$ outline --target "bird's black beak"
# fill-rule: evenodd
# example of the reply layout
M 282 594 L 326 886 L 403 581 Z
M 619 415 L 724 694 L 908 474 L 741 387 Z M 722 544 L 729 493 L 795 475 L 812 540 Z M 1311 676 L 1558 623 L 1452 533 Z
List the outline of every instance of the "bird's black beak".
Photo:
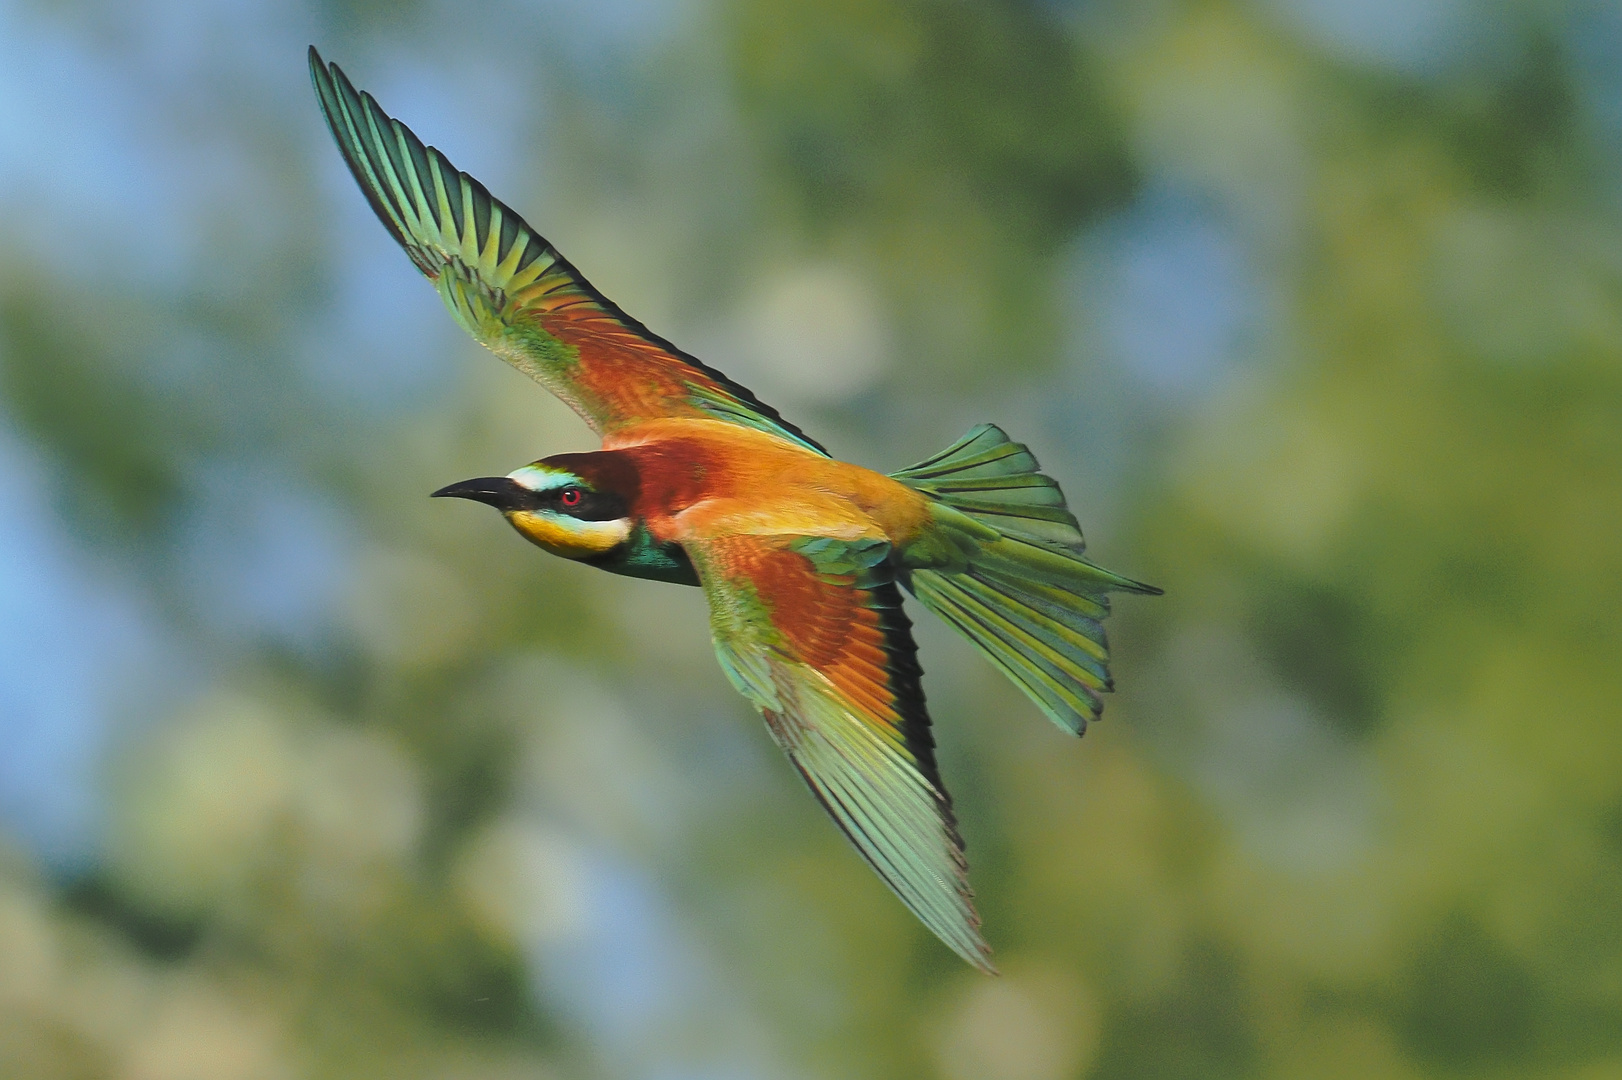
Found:
M 454 483 L 433 492 L 431 497 L 454 497 L 483 502 L 505 512 L 519 507 L 533 493 L 509 477 L 482 477 Z

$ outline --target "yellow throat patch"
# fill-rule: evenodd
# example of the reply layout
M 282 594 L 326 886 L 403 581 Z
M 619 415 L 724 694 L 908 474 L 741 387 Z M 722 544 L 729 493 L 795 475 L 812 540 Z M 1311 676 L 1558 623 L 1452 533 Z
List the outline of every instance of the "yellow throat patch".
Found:
M 532 542 L 552 554 L 571 559 L 584 559 L 603 554 L 622 543 L 630 536 L 630 520 L 588 521 L 541 511 L 518 511 L 505 515 L 515 529 Z

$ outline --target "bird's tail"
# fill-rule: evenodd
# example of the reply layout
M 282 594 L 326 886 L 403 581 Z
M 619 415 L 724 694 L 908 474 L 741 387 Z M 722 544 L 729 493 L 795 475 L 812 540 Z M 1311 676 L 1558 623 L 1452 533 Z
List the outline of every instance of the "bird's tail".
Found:
M 1085 541 L 1056 481 L 1041 473 L 1034 455 L 994 425 L 980 424 L 936 456 L 891 476 L 937 500 L 936 525 L 952 534 L 956 547 L 970 552 L 962 568 L 912 570 L 901 579 L 916 598 L 966 636 L 1061 728 L 1078 735 L 1102 712 L 1101 693 L 1110 691 L 1107 639 L 1101 622 L 1109 610 L 1107 591 L 1159 594 L 1162 590 L 1105 571 L 1082 558 Z

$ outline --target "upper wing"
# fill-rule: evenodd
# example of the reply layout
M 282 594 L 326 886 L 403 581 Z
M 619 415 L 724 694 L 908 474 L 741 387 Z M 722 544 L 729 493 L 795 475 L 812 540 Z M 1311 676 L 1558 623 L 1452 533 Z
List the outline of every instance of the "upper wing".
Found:
M 649 331 L 606 299 L 546 242 L 472 177 L 455 169 L 434 147 L 425 147 L 406 126 L 386 115 L 369 94 L 358 93 L 336 64 L 326 65 L 312 46 L 309 55 L 312 77 L 324 116 L 349 167 L 379 218 L 423 273 L 433 281 L 458 322 L 486 347 L 548 388 L 604 435 L 622 426 L 657 417 L 709 417 L 767 431 L 821 453 L 825 450 L 745 389 Z
M 684 541 L 708 596 L 717 655 L 732 684 L 760 709 L 775 739 L 849 839 L 909 908 L 954 951 L 983 970 L 993 971 L 967 881 L 967 868 L 949 797 L 939 778 L 910 627 L 887 561 L 886 541 L 745 535 Z

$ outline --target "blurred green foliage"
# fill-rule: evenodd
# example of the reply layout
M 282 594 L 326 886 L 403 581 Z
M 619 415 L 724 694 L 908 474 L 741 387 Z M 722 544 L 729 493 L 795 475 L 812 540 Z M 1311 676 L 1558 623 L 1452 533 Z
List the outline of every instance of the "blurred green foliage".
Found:
M 508 38 L 492 44 L 474 14 L 332 5 L 312 28 L 272 24 L 286 54 L 250 55 L 248 34 L 203 21 L 185 73 L 142 84 L 177 151 L 166 155 L 189 236 L 166 272 L 141 260 L 163 240 L 140 215 L 111 232 L 93 281 L 16 211 L 51 192 L 0 190 L 14 216 L 0 228 L 0 406 L 39 466 L 76 556 L 141 594 L 171 663 L 109 744 L 100 853 L 85 866 L 48 873 L 18 845 L 0 866 L 0 1075 L 47 1080 L 610 1076 L 1065 1078 L 1622 1076 L 1622 155 L 1587 52 L 1605 9 L 1581 3 L 1420 5 L 1458 19 L 1450 52 L 1416 66 L 1324 30 L 1326 5 L 731 1 L 707 8 L 614 9 L 589 33 L 557 5 L 491 13 Z M 1104 564 L 1167 588 L 1161 601 L 1122 600 L 1112 628 L 1120 693 L 1083 743 L 1067 744 L 949 632 L 922 624 L 923 663 L 1001 980 L 978 977 L 927 936 L 843 844 L 713 666 L 700 596 L 544 559 L 490 519 L 422 499 L 435 486 L 591 443 L 588 433 L 543 393 L 460 341 L 341 173 L 301 79 L 306 32 L 424 136 L 487 181 L 627 309 L 735 375 L 854 461 L 890 469 L 940 448 L 974 419 L 1003 422 L 1063 480 Z M 1110 231 L 1168 190 L 1210 210 L 1242 252 L 1267 321 L 1231 364 L 1171 392 L 1112 352 Z M 89 3 L 10 12 L 8 26 L 75 45 L 131 86 L 152 57 L 107 35 L 133 14 Z M 313 554 L 253 594 L 257 547 L 327 529 L 336 572 L 305 609 L 277 606 L 322 576 Z M 442 355 L 416 392 L 388 390 L 398 360 Z M 393 328 L 394 291 L 438 319 Z M 182 172 L 207 165 L 228 178 L 196 195 Z M 836 393 L 816 373 L 822 355 L 848 360 Z

